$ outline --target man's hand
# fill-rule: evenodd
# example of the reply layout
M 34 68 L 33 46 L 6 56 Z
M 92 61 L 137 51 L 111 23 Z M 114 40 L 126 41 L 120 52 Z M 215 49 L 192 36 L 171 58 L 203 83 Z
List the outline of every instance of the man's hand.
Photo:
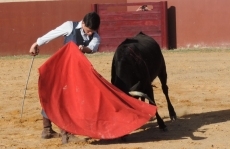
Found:
M 84 53 L 85 53 L 83 49 L 84 49 L 84 46 L 83 45 L 79 45 L 79 49 Z
M 94 52 L 86 46 L 80 45 L 78 46 L 79 50 L 81 50 L 82 53 L 86 53 L 91 54 Z
M 84 47 L 83 45 L 79 45 L 79 49 L 82 51 Z
M 37 44 L 36 41 L 33 45 L 32 43 L 31 49 L 30 47 L 29 53 L 32 53 L 30 54 L 34 56 L 38 55 L 39 51 L 39 49 Z

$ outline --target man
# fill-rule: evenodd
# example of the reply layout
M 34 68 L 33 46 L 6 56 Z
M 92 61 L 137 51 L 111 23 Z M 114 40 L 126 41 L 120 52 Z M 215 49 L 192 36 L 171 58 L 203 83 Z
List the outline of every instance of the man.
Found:
M 64 44 L 69 43 L 67 42 L 73 41 L 79 48 L 83 53 L 93 53 L 97 51 L 100 43 L 100 38 L 96 31 L 99 29 L 100 23 L 100 18 L 98 14 L 94 12 L 90 12 L 84 16 L 83 20 L 79 22 L 68 21 L 57 27 L 41 37 L 39 37 L 35 43 L 31 45 L 30 51 L 31 55 L 36 56 L 39 52 L 39 46 L 40 46 L 47 43 L 52 40 L 60 36 L 64 36 L 65 37 L 64 42 Z M 44 128 L 42 132 L 42 138 L 47 139 L 60 137 L 60 135 L 52 129 L 52 125 L 44 110 L 43 109 L 41 113 L 43 117 L 43 126 Z M 61 130 L 62 142 L 64 144 L 68 142 L 69 138 L 71 135 L 66 132 L 65 130 Z
M 139 7 L 136 11 L 148 11 L 152 9 L 149 9 L 147 5 L 143 5 Z

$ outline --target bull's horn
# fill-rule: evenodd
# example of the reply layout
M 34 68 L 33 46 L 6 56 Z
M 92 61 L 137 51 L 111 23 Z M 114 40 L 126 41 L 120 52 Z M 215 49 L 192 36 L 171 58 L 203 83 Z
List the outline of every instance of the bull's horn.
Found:
M 147 98 L 150 102 L 151 103 L 155 105 L 154 101 L 146 94 L 143 93 L 139 91 L 131 91 L 128 93 L 132 96 L 135 96 Z
M 140 81 L 139 81 L 131 87 L 130 90 L 137 90 L 137 88 L 140 84 Z

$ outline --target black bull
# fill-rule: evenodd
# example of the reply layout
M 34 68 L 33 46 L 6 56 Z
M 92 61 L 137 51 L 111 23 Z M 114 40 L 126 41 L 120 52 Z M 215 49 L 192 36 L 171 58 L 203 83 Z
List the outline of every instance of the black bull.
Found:
M 141 32 L 132 38 L 128 38 L 119 45 L 114 55 L 112 63 L 111 80 L 112 84 L 113 84 L 117 87 L 123 91 L 128 94 L 131 91 L 138 91 L 142 92 L 146 94 L 154 101 L 154 96 L 153 92 L 152 81 L 157 77 L 159 78 L 162 85 L 162 89 L 167 101 L 169 113 L 171 120 L 176 120 L 176 114 L 168 96 L 167 75 L 165 62 L 160 47 L 156 41 L 152 38 Z M 156 115 L 157 121 L 160 129 L 166 129 L 166 125 L 157 112 Z

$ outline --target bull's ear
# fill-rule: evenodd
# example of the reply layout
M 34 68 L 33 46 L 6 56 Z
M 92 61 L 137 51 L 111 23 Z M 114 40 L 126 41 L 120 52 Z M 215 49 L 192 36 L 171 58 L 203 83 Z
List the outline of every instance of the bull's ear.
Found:
M 127 44 L 132 43 L 136 43 L 139 42 L 135 39 L 130 38 L 126 38 L 125 41 L 124 41 L 120 44 Z
M 141 31 L 135 36 L 142 35 L 147 35 L 145 34 Z

